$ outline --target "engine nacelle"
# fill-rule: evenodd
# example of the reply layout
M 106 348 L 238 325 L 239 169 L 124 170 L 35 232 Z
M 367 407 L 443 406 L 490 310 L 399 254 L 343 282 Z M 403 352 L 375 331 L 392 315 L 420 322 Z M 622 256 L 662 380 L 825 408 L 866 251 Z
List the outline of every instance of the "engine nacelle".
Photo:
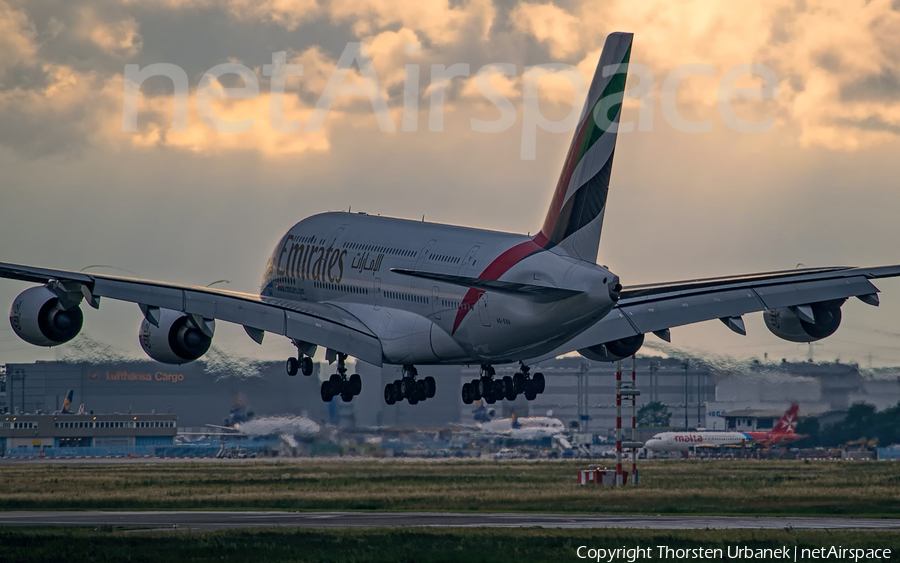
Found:
M 763 314 L 766 326 L 773 334 L 787 341 L 802 343 L 807 343 L 819 340 L 832 335 L 838 328 L 842 320 L 841 306 L 843 301 L 836 301 L 818 303 L 810 305 L 815 320 L 814 324 L 801 318 L 789 308 L 781 308 L 765 311 Z
M 83 314 L 80 307 L 76 306 L 65 309 L 61 306 L 58 296 L 44 285 L 27 289 L 18 295 L 11 306 L 9 318 L 13 330 L 23 340 L 36 346 L 56 346 L 72 340 L 81 330 L 83 323 Z
M 609 362 L 624 359 L 636 353 L 642 347 L 644 340 L 644 334 L 640 334 L 633 336 L 624 338 L 614 341 L 578 350 L 578 353 L 591 360 L 598 361 L 605 361 Z
M 145 318 L 140 327 L 139 338 L 141 347 L 148 356 L 157 361 L 168 364 L 183 364 L 196 360 L 202 356 L 209 350 L 215 326 L 214 319 L 202 319 L 206 326 L 201 328 L 191 317 L 180 312 L 164 309 L 160 309 L 158 326 L 154 326 Z

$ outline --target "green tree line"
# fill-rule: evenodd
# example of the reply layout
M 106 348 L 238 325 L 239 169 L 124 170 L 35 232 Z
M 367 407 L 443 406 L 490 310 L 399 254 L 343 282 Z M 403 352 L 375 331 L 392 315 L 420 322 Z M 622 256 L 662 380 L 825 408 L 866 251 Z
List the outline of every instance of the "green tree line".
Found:
M 796 430 L 797 434 L 809 434 L 808 438 L 796 442 L 796 447 L 837 447 L 849 442 L 862 439 L 869 440 L 877 439 L 880 446 L 884 446 L 900 443 L 900 403 L 894 406 L 879 412 L 872 404 L 859 402 L 852 405 L 847 412 L 844 420 L 829 424 L 822 425 L 819 418 L 811 417 L 802 419 L 798 424 Z

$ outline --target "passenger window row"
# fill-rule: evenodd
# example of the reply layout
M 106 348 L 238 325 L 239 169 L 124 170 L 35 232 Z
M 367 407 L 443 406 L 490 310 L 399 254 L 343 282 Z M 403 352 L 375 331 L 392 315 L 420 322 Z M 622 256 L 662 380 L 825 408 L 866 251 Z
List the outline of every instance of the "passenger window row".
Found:
M 350 250 L 355 250 L 377 252 L 404 257 L 415 257 L 416 251 L 409 250 L 392 247 L 347 242 L 343 244 L 342 248 Z
M 369 292 L 367 288 L 357 286 L 340 284 L 330 283 L 331 282 L 314 281 L 313 284 L 316 288 L 338 291 L 342 291 L 359 294 L 368 294 Z
M 403 301 L 410 302 L 426 304 L 430 303 L 430 298 L 423 296 L 408 294 L 400 292 L 390 291 L 385 291 L 384 293 L 387 298 Z
M 437 254 L 431 254 L 428 259 L 434 260 L 440 262 L 451 263 L 455 264 L 460 262 L 460 258 L 447 255 Z

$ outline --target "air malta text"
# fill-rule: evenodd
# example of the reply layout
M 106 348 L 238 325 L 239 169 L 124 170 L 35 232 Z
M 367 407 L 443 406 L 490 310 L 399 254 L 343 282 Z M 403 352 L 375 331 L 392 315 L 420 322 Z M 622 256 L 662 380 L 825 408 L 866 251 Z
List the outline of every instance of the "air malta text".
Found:
M 321 281 L 327 280 L 334 283 L 340 283 L 343 277 L 344 269 L 344 257 L 348 251 L 335 249 L 331 246 L 327 247 L 296 243 L 293 235 L 288 235 L 285 239 L 279 254 L 277 265 L 277 275 L 296 277 Z
M 702 436 L 698 435 L 677 435 L 674 437 L 674 441 L 679 442 L 702 442 Z

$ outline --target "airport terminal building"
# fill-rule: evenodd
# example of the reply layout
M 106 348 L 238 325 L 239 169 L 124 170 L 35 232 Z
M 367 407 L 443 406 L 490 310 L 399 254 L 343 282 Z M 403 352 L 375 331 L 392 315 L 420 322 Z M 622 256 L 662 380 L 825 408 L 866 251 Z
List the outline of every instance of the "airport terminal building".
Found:
M 166 365 L 150 361 L 119 362 L 104 364 L 72 362 L 40 361 L 30 364 L 6 364 L 6 396 L 0 408 L 11 414 L 48 414 L 60 411 L 68 391 L 74 389 L 73 412 L 83 403 L 85 412 L 97 414 L 121 414 L 142 413 L 178 415 L 178 426 L 197 427 L 207 424 L 223 424 L 236 402 L 240 401 L 259 414 L 278 414 L 307 412 L 316 421 L 329 418 L 328 406 L 319 399 L 319 383 L 316 377 L 287 377 L 282 362 L 265 362 L 241 373 L 231 369 L 211 369 L 202 361 L 179 366 Z
M 473 422 L 474 405 L 464 405 L 460 393 L 461 385 L 479 375 L 477 366 L 422 366 L 419 373 L 436 377 L 436 397 L 414 406 L 402 401 L 390 406 L 383 401 L 383 386 L 401 377 L 399 366 L 375 367 L 361 362 L 355 368 L 363 378 L 362 393 L 349 404 L 338 398 L 323 404 L 319 391 L 320 381 L 334 370 L 326 364 L 317 364 L 314 375 L 287 377 L 282 362 L 242 362 L 240 366 L 200 361 L 180 366 L 141 361 L 101 364 L 53 361 L 6 365 L 6 377 L 0 379 L 6 393 L 0 392 L 0 412 L 46 414 L 60 411 L 69 389 L 74 390 L 73 412 L 83 403 L 85 412 L 97 414 L 124 413 L 176 414 L 179 427 L 198 428 L 208 424 L 221 425 L 238 402 L 257 415 L 305 414 L 317 422 L 359 427 L 434 427 Z M 614 426 L 615 364 L 592 362 L 579 358 L 563 358 L 546 362 L 532 369 L 546 373 L 546 391 L 530 402 L 521 397 L 514 402 L 500 401 L 491 407 L 497 416 L 507 416 L 514 410 L 518 416 L 544 416 L 550 411 L 567 425 L 588 415 L 588 430 L 602 434 Z M 674 419 L 681 421 L 686 409 L 690 425 L 696 427 L 701 405 L 715 396 L 715 382 L 706 368 L 686 366 L 679 360 L 637 358 L 638 387 L 643 390 L 638 405 L 655 398 L 669 405 Z M 497 377 L 514 373 L 515 367 L 500 366 Z M 625 363 L 630 378 L 630 360 Z
M 246 360 L 224 362 L 213 360 L 174 366 L 147 361 L 96 363 L 55 361 L 5 365 L 5 374 L 0 370 L 0 415 L 48 415 L 59 411 L 69 389 L 74 390 L 73 412 L 81 403 L 91 416 L 120 414 L 126 419 L 140 413 L 177 417 L 177 426 L 193 428 L 223 424 L 237 403 L 260 416 L 305 415 L 317 422 L 349 427 L 421 428 L 474 423 L 475 406 L 462 403 L 460 387 L 480 375 L 478 366 L 420 366 L 420 376 L 431 375 L 437 379 L 436 397 L 413 406 L 403 401 L 389 406 L 383 400 L 383 386 L 401 377 L 399 366 L 376 367 L 361 362 L 354 368 L 363 378 L 362 393 L 348 404 L 336 398 L 328 404 L 321 401 L 319 388 L 322 380 L 334 371 L 332 366 L 317 363 L 314 375 L 287 377 L 282 361 L 265 362 Z M 659 400 L 669 410 L 671 427 L 726 429 L 725 414 L 748 409 L 774 413 L 783 412 L 792 401 L 800 402 L 800 417 L 845 409 L 856 400 L 873 403 L 880 409 L 896 404 L 900 397 L 900 377 L 864 375 L 856 364 L 792 362 L 752 364 L 718 371 L 703 361 L 645 356 L 636 358 L 637 406 Z M 487 406 L 497 416 L 548 416 L 558 418 L 573 432 L 610 436 L 615 424 L 615 363 L 592 362 L 577 356 L 546 361 L 531 369 L 546 374 L 546 391 L 530 402 L 521 397 Z M 514 374 L 516 366 L 498 366 L 497 377 Z M 631 359 L 623 361 L 623 379 L 631 380 Z M 630 402 L 625 400 L 624 417 L 630 417 Z
M 74 414 L 54 415 L 25 414 L 21 415 L 6 415 L 0 418 L 0 452 L 8 450 L 38 450 L 45 451 L 50 448 L 93 447 L 136 447 L 173 445 L 178 424 L 176 415 L 159 414 L 107 415 Z

